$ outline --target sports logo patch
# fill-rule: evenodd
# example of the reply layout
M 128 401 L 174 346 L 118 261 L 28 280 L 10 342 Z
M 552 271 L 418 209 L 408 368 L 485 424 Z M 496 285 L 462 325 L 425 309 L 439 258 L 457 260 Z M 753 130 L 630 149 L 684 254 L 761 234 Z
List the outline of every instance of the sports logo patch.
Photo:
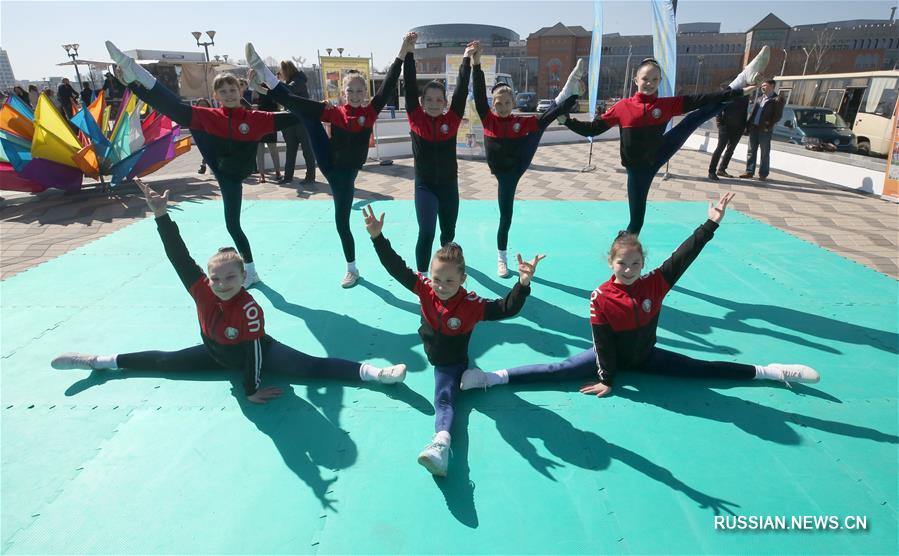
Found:
M 248 124 L 244 122 L 245 123 L 241 123 L 238 127 L 238 130 L 240 133 L 245 135 L 249 133 L 250 128 Z
M 448 134 L 449 130 L 449 128 L 448 124 L 445 123 L 440 126 L 440 132 L 443 134 Z
M 447 322 L 447 326 L 452 330 L 456 330 L 460 328 L 462 323 L 460 319 L 456 317 L 451 317 Z
M 232 327 L 227 327 L 224 332 L 226 337 L 231 340 L 237 339 L 239 332 L 236 328 Z
M 643 300 L 642 304 L 642 308 L 645 312 L 649 313 L 652 309 L 652 301 L 648 298 Z
M 654 119 L 658 119 L 661 118 L 662 114 L 662 110 L 659 108 L 654 108 L 651 113 L 651 114 Z
M 521 124 L 518 122 L 517 122 L 513 124 L 512 129 L 514 133 L 518 133 L 519 132 L 521 128 Z
M 366 120 L 365 116 L 359 116 L 358 118 L 358 122 L 360 126 L 364 126 Z

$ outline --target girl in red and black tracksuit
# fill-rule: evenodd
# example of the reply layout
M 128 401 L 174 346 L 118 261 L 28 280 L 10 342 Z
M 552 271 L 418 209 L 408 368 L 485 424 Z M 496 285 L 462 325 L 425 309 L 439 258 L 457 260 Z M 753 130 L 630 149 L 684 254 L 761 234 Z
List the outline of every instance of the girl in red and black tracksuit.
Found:
M 697 378 L 719 378 L 740 380 L 769 379 L 790 382 L 818 382 L 819 374 L 807 366 L 772 363 L 764 367 L 723 361 L 702 361 L 656 347 L 656 332 L 664 298 L 713 236 L 732 197 L 733 193 L 722 196 L 717 206 L 709 206 L 709 219 L 691 234 L 660 267 L 645 275 L 640 275 L 644 260 L 643 248 L 635 234 L 622 232 L 612 245 L 609 256 L 614 275 L 591 294 L 590 313 L 594 347 L 558 363 L 531 365 L 487 373 L 476 370 L 467 371 L 462 380 L 462 389 L 492 386 L 509 382 L 552 381 L 581 378 L 598 378 L 598 382 L 582 387 L 580 392 L 602 396 L 610 392 L 617 375 L 622 372 L 638 372 Z
M 569 129 L 586 137 L 596 136 L 615 126 L 620 127 L 620 145 L 621 161 L 627 172 L 627 188 L 630 216 L 627 231 L 638 235 L 644 222 L 648 194 L 654 175 L 669 160 L 700 125 L 713 117 L 723 109 L 726 103 L 744 94 L 744 88 L 731 88 L 717 93 L 668 97 L 658 97 L 657 92 L 662 70 L 654 59 L 645 59 L 637 69 L 635 80 L 639 89 L 632 97 L 619 101 L 599 117 L 588 123 L 565 117 L 563 122 Z M 690 112 L 683 120 L 666 132 L 666 126 L 673 117 Z
M 498 84 L 492 88 L 493 109 L 488 105 L 485 78 L 480 63 L 480 47 L 473 55 L 473 89 L 475 105 L 483 126 L 487 162 L 491 172 L 496 177 L 498 184 L 497 199 L 499 204 L 500 218 L 497 234 L 498 264 L 498 275 L 505 278 L 509 276 L 507 257 L 508 236 L 512 221 L 514 197 L 519 180 L 530 165 L 545 130 L 559 115 L 566 114 L 576 105 L 577 95 L 569 96 L 560 104 L 554 104 L 551 109 L 539 116 L 524 116 L 513 114 L 514 100 L 511 88 L 504 84 Z
M 332 190 L 335 209 L 335 221 L 347 265 L 347 274 L 342 283 L 344 287 L 354 286 L 359 275 L 356 265 L 355 245 L 349 223 L 355 188 L 355 180 L 368 155 L 369 145 L 374 126 L 380 112 L 396 89 L 403 59 L 412 46 L 410 35 L 406 35 L 397 57 L 391 66 L 381 86 L 368 104 L 364 103 L 368 90 L 364 77 L 358 73 L 350 73 L 343 80 L 343 90 L 347 103 L 340 106 L 314 101 L 292 94 L 285 84 L 278 81 L 254 50 L 251 44 L 247 44 L 247 59 L 257 75 L 253 77 L 270 87 L 271 97 L 300 118 L 307 129 L 316 159 Z M 330 123 L 331 135 L 329 139 L 321 122 Z
M 419 230 L 415 253 L 417 270 L 422 273 L 427 272 L 438 218 L 440 225 L 440 244 L 445 245 L 454 239 L 459 207 L 458 170 L 456 155 L 457 132 L 465 112 L 471 69 L 471 55 L 475 48 L 474 43 L 470 43 L 465 51 L 449 110 L 444 113 L 446 106 L 446 89 L 441 83 L 434 81 L 427 83 L 419 95 L 413 51 L 406 53 L 403 71 L 407 117 L 409 121 L 414 161 L 415 181 L 415 205 Z
M 103 356 L 68 353 L 55 358 L 51 365 L 58 369 L 110 369 L 156 371 L 192 371 L 217 369 L 242 370 L 244 391 L 252 402 L 263 403 L 281 394 L 278 388 L 260 388 L 263 374 L 273 373 L 308 378 L 330 378 L 349 381 L 379 381 L 385 383 L 401 382 L 405 376 L 405 365 L 378 368 L 368 364 L 333 358 L 319 358 L 305 354 L 278 342 L 266 334 L 263 310 L 242 286 L 243 275 L 242 260 L 233 248 L 223 248 L 210 259 L 208 277 L 191 257 L 175 224 L 168 215 L 166 207 L 168 192 L 160 196 L 139 182 L 145 193 L 148 203 L 156 218 L 157 229 L 167 257 L 196 305 L 202 344 L 177 351 L 149 351 Z
M 231 74 L 218 75 L 213 82 L 214 98 L 223 106 L 219 108 L 192 106 L 184 103 L 131 58 L 123 53 L 111 41 L 106 41 L 107 49 L 129 87 L 139 98 L 180 125 L 191 129 L 191 134 L 202 156 L 215 176 L 220 186 L 224 206 L 226 226 L 246 264 L 247 287 L 258 280 L 250 244 L 240 225 L 240 213 L 242 198 L 242 181 L 256 171 L 256 155 L 259 142 L 268 135 L 296 124 L 296 117 L 288 112 L 261 112 L 243 108 L 239 80 Z
M 384 213 L 377 220 L 371 206 L 363 209 L 366 225 L 380 261 L 394 279 L 418 297 L 421 308 L 421 325 L 418 331 L 429 361 L 435 368 L 435 437 L 419 456 L 419 462 L 434 474 L 442 476 L 446 474 L 447 456 L 454 413 L 454 400 L 460 390 L 460 378 L 469 365 L 468 346 L 473 329 L 480 321 L 505 319 L 514 316 L 521 310 L 530 291 L 530 282 L 537 264 L 544 257 L 540 256 L 529 262 L 519 258 L 519 280 L 505 298 L 488 301 L 462 288 L 465 278 L 465 264 L 461 248 L 455 242 L 442 247 L 436 253 L 430 267 L 430 278 L 412 271 L 395 251 L 382 233 Z

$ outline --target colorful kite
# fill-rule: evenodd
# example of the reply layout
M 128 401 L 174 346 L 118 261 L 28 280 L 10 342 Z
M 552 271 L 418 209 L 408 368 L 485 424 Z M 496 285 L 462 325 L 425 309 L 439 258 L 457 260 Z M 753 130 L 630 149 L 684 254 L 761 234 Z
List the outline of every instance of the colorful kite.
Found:
M 190 149 L 190 137 L 179 138 L 180 128 L 154 110 L 141 121 L 143 103 L 128 91 L 123 99 L 118 116 L 110 129 L 109 122 L 110 110 L 102 90 L 90 105 L 82 107 L 68 122 L 45 94 L 40 95 L 35 111 L 15 95 L 10 96 L 0 109 L 0 189 L 31 192 L 39 192 L 51 187 L 69 191 L 80 190 L 84 176 L 103 181 L 108 175 L 111 186 L 117 186 L 122 180 L 148 175 Z

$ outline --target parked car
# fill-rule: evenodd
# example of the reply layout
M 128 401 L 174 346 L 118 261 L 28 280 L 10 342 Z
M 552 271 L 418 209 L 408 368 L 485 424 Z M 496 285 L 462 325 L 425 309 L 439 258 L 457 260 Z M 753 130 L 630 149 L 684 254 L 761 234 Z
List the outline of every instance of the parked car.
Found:
M 536 93 L 530 92 L 521 92 L 516 95 L 516 108 L 523 112 L 534 112 L 537 108 L 538 101 Z
M 858 148 L 855 135 L 840 115 L 828 108 L 787 105 L 784 109 L 782 118 L 778 121 L 773 130 L 773 138 L 796 144 L 805 145 L 811 147 L 823 146 L 829 144 L 841 152 L 855 153 Z
M 546 112 L 551 106 L 553 101 L 550 99 L 541 99 L 538 103 L 536 107 L 536 112 L 541 113 Z

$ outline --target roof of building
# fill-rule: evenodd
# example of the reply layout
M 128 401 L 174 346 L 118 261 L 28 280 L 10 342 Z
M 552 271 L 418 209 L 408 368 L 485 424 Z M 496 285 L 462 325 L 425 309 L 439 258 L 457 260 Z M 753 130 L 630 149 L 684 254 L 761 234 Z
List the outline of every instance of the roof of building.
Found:
M 529 35 L 528 38 L 533 38 L 549 36 L 563 36 L 586 37 L 591 37 L 592 33 L 581 26 L 567 26 L 559 22 L 551 27 L 544 27 Z

